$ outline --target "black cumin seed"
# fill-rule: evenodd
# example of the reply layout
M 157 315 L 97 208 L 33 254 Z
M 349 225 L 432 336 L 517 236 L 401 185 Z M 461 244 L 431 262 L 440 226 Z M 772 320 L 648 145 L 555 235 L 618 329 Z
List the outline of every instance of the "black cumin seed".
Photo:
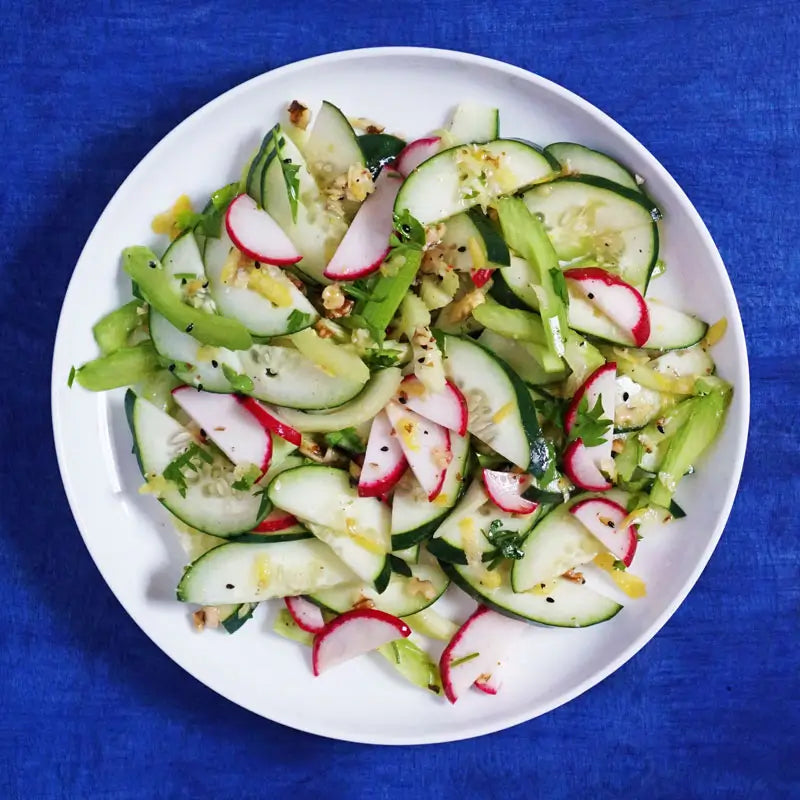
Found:
M 425 362 L 425 358 L 423 357 L 421 357 L 417 359 L 418 361 L 418 363 L 422 364 Z
M 389 448 L 388 446 L 383 446 L 380 448 L 381 452 L 388 452 Z
M 588 295 L 587 295 L 590 300 L 593 299 L 594 299 L 594 294 L 590 292 Z
M 227 589 L 231 589 L 235 588 L 233 584 L 228 583 L 226 586 Z
M 151 260 L 151 261 L 148 262 L 148 266 L 152 269 L 155 269 L 157 266 L 156 262 Z
M 174 372 L 175 368 L 176 370 L 176 366 L 173 362 L 172 364 L 169 364 L 168 369 L 170 372 Z
M 610 520 L 607 522 L 607 526 L 612 529 L 615 527 L 614 521 Z
M 254 262 L 254 268 L 260 270 L 261 266 L 260 262 L 256 262 L 258 261 Z
M 404 396 L 402 395 L 398 397 L 399 404 L 400 403 L 404 405 L 407 403 L 407 398 Z
M 187 281 L 185 278 L 182 278 L 181 281 L 181 285 L 186 285 Z
M 195 324 L 191 323 L 190 324 L 186 326 L 185 330 L 188 334 L 189 333 L 193 330 Z
M 207 281 L 205 281 L 202 286 L 203 289 L 208 288 L 209 284 L 209 282 Z
M 629 397 L 629 393 L 627 392 L 623 392 L 622 398 L 624 402 L 628 401 Z
M 219 365 L 217 361 L 212 359 L 211 363 L 213 368 L 218 368 Z
M 546 602 L 551 603 L 555 603 L 555 602 L 554 598 L 548 596 L 547 598 L 546 596 Z
M 201 428 L 200 431 L 201 437 L 206 438 L 207 438 L 207 431 L 206 433 L 205 429 Z
M 427 430 L 423 430 L 423 434 L 426 435 L 430 434 L 429 433 L 429 431 Z
M 461 253 L 466 252 L 467 248 L 466 246 L 460 246 L 457 248 L 459 253 L 460 251 Z
M 291 164 L 292 162 L 291 158 L 285 158 L 284 160 L 283 158 L 283 163 L 287 164 Z

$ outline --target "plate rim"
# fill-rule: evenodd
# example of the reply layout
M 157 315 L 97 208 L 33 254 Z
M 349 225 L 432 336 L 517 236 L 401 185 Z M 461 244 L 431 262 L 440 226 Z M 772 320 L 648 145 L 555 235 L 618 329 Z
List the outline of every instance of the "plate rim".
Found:
M 640 141 L 609 115 L 575 92 L 531 71 L 501 60 L 457 50 L 408 46 L 382 46 L 335 51 L 292 62 L 261 73 L 226 90 L 191 113 L 165 135 L 146 153 L 111 196 L 94 225 L 75 263 L 60 309 L 51 365 L 51 414 L 56 455 L 63 486 L 73 518 L 86 548 L 107 586 L 127 614 L 158 649 L 191 677 L 216 694 L 258 716 L 291 728 L 327 738 L 361 744 L 400 745 L 436 744 L 459 741 L 505 730 L 543 715 L 569 702 L 598 684 L 620 668 L 654 638 L 685 600 L 707 565 L 728 522 L 741 478 L 747 446 L 751 411 L 749 361 L 740 308 L 727 270 L 718 248 L 700 215 L 682 188 L 661 163 Z M 730 327 L 736 336 L 736 349 L 742 360 L 743 386 L 736 385 L 737 398 L 742 406 L 741 421 L 735 434 L 735 452 L 732 475 L 715 530 L 686 580 L 658 617 L 608 663 L 584 680 L 533 709 L 527 708 L 506 716 L 500 721 L 468 723 L 449 733 L 397 738 L 390 735 L 366 738 L 343 731 L 332 731 L 304 719 L 290 720 L 269 716 L 232 698 L 195 675 L 190 668 L 164 649 L 149 633 L 145 624 L 120 598 L 97 558 L 84 529 L 77 498 L 71 485 L 68 457 L 63 448 L 61 429 L 63 422 L 59 412 L 56 390 L 63 378 L 56 362 L 59 341 L 63 338 L 65 308 L 71 292 L 75 291 L 75 272 L 96 237 L 108 210 L 130 182 L 193 120 L 212 111 L 219 104 L 245 91 L 258 82 L 289 76 L 293 72 L 350 59 L 419 57 L 451 61 L 504 73 L 551 92 L 587 113 L 647 159 L 669 186 L 686 212 L 691 223 L 711 254 L 711 259 L 731 298 L 735 316 Z

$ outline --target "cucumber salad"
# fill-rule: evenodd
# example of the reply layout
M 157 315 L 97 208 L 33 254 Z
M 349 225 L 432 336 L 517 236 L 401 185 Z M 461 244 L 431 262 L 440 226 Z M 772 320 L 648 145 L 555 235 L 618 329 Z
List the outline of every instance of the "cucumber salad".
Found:
M 725 319 L 710 324 L 647 295 L 650 284 L 666 269 L 659 257 L 659 212 L 642 179 L 608 156 L 576 143 L 535 144 L 499 135 L 499 111 L 469 103 L 458 106 L 447 127 L 412 142 L 326 102 L 314 113 L 295 100 L 243 167 L 240 179 L 217 190 L 200 211 L 184 196 L 153 220 L 153 231 L 170 242 L 161 253 L 136 245 L 122 251 L 122 268 L 132 282 L 132 299 L 93 326 L 101 356 L 72 371 L 68 380 L 94 392 L 128 387 L 125 405 L 143 486 L 169 513 L 188 555 L 176 600 L 189 604 L 196 626 L 235 632 L 271 600 L 275 632 L 310 647 L 310 672 L 319 676 L 345 660 L 376 650 L 410 682 L 453 702 L 472 687 L 493 695 L 501 685 L 501 670 L 529 625 L 583 627 L 608 621 L 647 592 L 634 558 L 652 528 L 685 514 L 672 497 L 722 428 L 733 387 L 717 375 L 710 348 L 725 334 Z M 469 619 L 454 619 L 442 597 L 450 585 L 478 602 Z

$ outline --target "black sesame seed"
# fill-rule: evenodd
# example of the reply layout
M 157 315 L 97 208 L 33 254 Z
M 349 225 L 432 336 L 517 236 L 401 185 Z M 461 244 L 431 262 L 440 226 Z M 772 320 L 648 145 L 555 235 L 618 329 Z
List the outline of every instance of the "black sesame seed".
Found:
M 195 324 L 191 323 L 190 324 L 186 326 L 185 330 L 188 334 L 189 333 L 193 330 Z
M 197 386 L 197 391 L 199 392 L 203 390 L 203 386 L 202 383 L 198 383 Z
M 148 266 L 152 269 L 155 269 L 157 266 L 156 262 L 151 260 L 151 261 L 148 262 Z
M 664 432 L 665 432 L 663 427 L 661 424 L 657 424 L 657 426 L 656 426 L 659 433 L 664 434 Z
M 181 285 L 186 285 L 187 281 L 185 278 L 182 278 L 181 281 Z
M 231 589 L 235 588 L 233 584 L 228 583 L 226 586 L 227 589 Z
M 407 398 L 404 396 L 402 395 L 398 397 L 398 399 L 399 403 L 405 405 L 407 402 Z
M 169 364 L 168 369 L 170 372 L 174 372 L 176 368 L 176 366 L 174 363 L 170 363 L 172 364 Z
M 206 438 L 207 438 L 207 431 L 206 433 L 205 429 L 201 428 L 200 431 L 201 437 Z
M 590 300 L 593 299 L 594 299 L 594 294 L 590 292 L 588 295 L 587 295 Z
M 211 363 L 213 368 L 218 368 L 219 365 L 217 361 L 212 359 Z
M 609 528 L 614 529 L 615 527 L 614 521 L 610 520 L 606 523 Z
M 261 264 L 257 261 L 255 262 L 254 263 L 254 268 L 260 270 L 261 266 Z
M 381 446 L 380 450 L 382 451 L 380 452 L 388 452 L 389 448 L 388 446 Z
M 429 431 L 427 430 L 423 430 L 423 434 L 426 435 L 430 434 L 429 433 Z
M 277 372 L 272 370 L 268 367 L 266 370 L 266 375 L 269 377 L 275 377 L 279 374 Z
M 287 164 L 291 164 L 292 162 L 291 158 L 285 158 L 284 160 L 283 158 L 283 163 Z
M 457 248 L 459 253 L 460 251 L 461 253 L 466 252 L 467 248 L 466 246 L 460 246 Z
M 622 398 L 624 402 L 628 401 L 629 397 L 630 396 L 628 392 L 623 392 Z
M 406 224 L 405 223 L 402 227 L 403 232 L 410 235 L 411 229 L 410 225 Z
M 554 598 L 548 596 L 547 598 L 546 596 L 546 602 L 551 603 L 555 603 L 555 602 Z
M 205 281 L 202 286 L 203 289 L 208 288 L 209 284 L 209 282 L 207 281 Z

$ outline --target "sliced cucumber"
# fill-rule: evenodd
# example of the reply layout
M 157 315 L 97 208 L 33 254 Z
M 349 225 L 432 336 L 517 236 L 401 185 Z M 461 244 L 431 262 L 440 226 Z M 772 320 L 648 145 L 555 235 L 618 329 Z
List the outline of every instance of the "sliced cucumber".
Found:
M 242 603 L 240 604 L 229 604 L 217 606 L 220 622 L 228 633 L 232 634 L 239 630 L 252 616 L 253 612 L 258 603 Z
M 686 348 L 696 344 L 703 339 L 709 326 L 700 319 L 668 306 L 656 299 L 646 299 L 652 332 L 644 347 L 649 350 L 672 350 Z M 630 347 L 631 341 L 630 336 L 616 326 L 610 319 L 596 311 L 589 301 L 570 292 L 569 323 L 571 327 L 595 338 Z
M 207 391 L 226 393 L 234 391 L 223 371 L 223 365 L 237 373 L 241 372 L 240 353 L 221 348 L 216 348 L 203 345 L 187 333 L 180 331 L 160 314 L 151 308 L 149 312 L 149 322 L 150 336 L 159 355 L 173 364 L 172 372 L 184 382 Z
M 466 483 L 470 456 L 469 436 L 461 437 L 451 432 L 452 460 L 448 466 L 441 491 L 434 501 L 428 501 L 427 496 L 409 470 L 396 488 L 392 498 L 391 526 L 393 551 L 404 550 L 429 538 L 458 500 Z
M 479 602 L 500 613 L 527 621 L 555 627 L 586 627 L 606 621 L 616 615 L 623 608 L 620 604 L 593 591 L 586 586 L 559 577 L 547 585 L 547 595 L 534 592 L 514 593 L 506 578 L 497 583 L 497 578 L 480 565 L 470 566 L 450 564 L 441 564 L 444 570 L 455 584 Z
M 365 165 L 365 159 L 352 126 L 340 109 L 328 101 L 323 101 L 304 146 L 304 154 L 312 172 L 324 185 L 341 174 L 348 172 L 350 166 L 356 164 Z
M 501 236 L 493 227 L 487 217 L 478 209 L 473 208 L 467 212 L 455 215 L 446 221 L 442 245 L 448 249 L 448 263 L 459 271 L 466 272 L 478 268 L 504 266 L 509 263 L 510 256 L 508 248 Z M 474 248 L 476 244 L 480 249 L 485 263 L 475 265 Z
M 399 617 L 407 616 L 418 612 L 433 604 L 444 592 L 449 584 L 449 579 L 444 573 L 436 560 L 428 554 L 424 553 L 421 558 L 421 562 L 408 565 L 412 574 L 411 578 L 393 572 L 384 593 L 378 593 L 373 586 L 362 584 L 343 585 L 311 594 L 310 599 L 324 608 L 339 614 L 344 613 L 368 601 L 372 607 Z
M 498 301 L 510 307 L 529 308 L 535 310 L 539 310 L 539 300 L 533 287 L 538 285 L 538 280 L 532 266 L 524 259 L 516 255 L 512 255 L 508 266 L 498 270 L 493 275 L 493 285 L 490 292 Z
M 554 158 L 561 166 L 564 174 L 578 176 L 592 176 L 602 178 L 639 193 L 640 188 L 634 176 L 629 170 L 607 155 L 579 144 L 566 142 L 556 142 L 545 147 L 545 152 Z
M 165 252 L 162 261 L 165 272 L 172 278 L 176 293 L 182 297 L 181 282 L 192 279 L 205 279 L 205 271 L 202 256 L 197 241 L 191 232 L 187 231 L 172 242 Z
M 422 549 L 420 543 L 411 547 L 400 550 L 393 551 L 392 555 L 393 555 L 409 564 L 415 564 L 419 562 Z
M 280 268 L 265 264 L 260 266 L 260 272 L 271 285 L 272 293 L 286 296 L 280 305 L 272 302 L 259 292 L 251 288 L 223 283 L 223 269 L 233 245 L 225 230 L 219 239 L 208 239 L 205 253 L 205 265 L 209 283 L 209 290 L 221 314 L 239 320 L 256 337 L 272 337 L 294 332 L 312 325 L 320 317 L 313 306 Z
M 532 345 L 528 342 L 511 340 L 486 328 L 476 340 L 484 347 L 507 363 L 525 383 L 536 385 L 545 385 L 557 382 L 564 379 L 569 371 L 565 368 L 560 372 L 549 373 L 544 370 L 534 354 Z
M 314 538 L 313 534 L 309 532 L 307 528 L 298 523 L 282 530 L 274 532 L 251 532 L 229 538 L 238 542 L 259 543 L 293 541 Z
M 293 348 L 269 345 L 254 345 L 250 350 L 241 352 L 241 371 L 253 380 L 254 388 L 250 393 L 255 397 L 277 405 L 298 409 L 324 409 L 341 405 L 356 396 L 363 388 L 364 383 L 344 376 L 333 376 L 315 364 L 312 360 Z
M 552 169 L 547 159 L 535 148 L 523 142 L 505 139 L 497 139 L 480 146 L 457 146 L 439 153 L 419 166 L 406 180 L 397 197 L 394 208 L 398 213 L 406 209 L 423 224 L 434 223 L 460 213 L 481 203 L 487 203 L 499 196 L 512 193 L 552 177 Z M 482 179 L 481 174 L 487 175 L 486 166 L 496 161 L 497 167 L 491 167 L 491 175 Z
M 587 260 L 618 273 L 624 280 L 644 293 L 658 257 L 659 239 L 650 204 L 644 196 L 598 178 L 577 178 L 565 177 L 531 189 L 523 195 L 528 208 L 542 218 L 560 261 Z
M 160 488 L 158 499 L 173 514 L 192 528 L 217 537 L 229 537 L 250 531 L 257 526 L 268 510 L 259 493 L 259 486 L 243 492 L 229 487 L 235 479 L 233 466 L 221 454 L 213 454 L 213 463 L 200 466 L 199 472 L 184 471 L 186 478 L 185 497 L 173 482 L 167 480 Z M 191 432 L 163 411 L 129 391 L 126 397 L 126 412 L 134 439 L 136 453 L 142 473 L 147 480 L 160 477 L 166 467 L 194 441 Z M 218 492 L 223 483 L 224 491 Z
M 405 141 L 393 135 L 385 133 L 366 133 L 358 136 L 357 140 L 367 167 L 375 178 L 382 167 L 388 163 L 393 162 L 406 145 Z
M 497 108 L 493 108 L 470 102 L 458 104 L 453 114 L 448 130 L 451 144 L 483 143 L 499 138 L 499 112 Z
M 281 418 L 289 425 L 304 433 L 316 432 L 328 433 L 359 425 L 370 420 L 382 410 L 395 394 L 403 377 L 400 369 L 392 367 L 373 374 L 370 380 L 359 394 L 352 400 L 329 412 L 313 414 L 286 408 L 281 410 Z
M 642 386 L 625 375 L 617 375 L 616 382 L 616 395 L 614 425 L 615 431 L 620 432 L 637 430 L 643 427 L 659 416 L 665 406 L 675 400 L 668 400 L 667 396 L 662 393 Z
M 267 132 L 263 138 L 257 151 L 253 156 L 243 180 L 244 188 L 248 195 L 254 199 L 260 206 L 262 202 L 261 192 L 263 172 L 270 160 L 274 157 L 273 136 L 275 131 L 278 126 Z
M 227 603 L 255 603 L 265 599 L 306 594 L 353 581 L 353 574 L 323 542 L 312 540 L 261 544 L 230 542 L 213 549 L 191 564 L 185 572 L 177 588 L 177 597 L 180 601 L 208 605 Z
M 279 130 L 278 136 L 281 143 L 279 157 L 272 160 L 264 170 L 262 187 L 264 208 L 279 224 L 304 258 L 295 266 L 302 274 L 319 283 L 330 283 L 323 273 L 329 259 L 346 231 L 345 223 L 328 212 L 322 195 L 301 152 L 291 140 Z M 289 196 L 282 161 L 297 167 L 295 178 L 297 182 L 297 201 L 294 211 Z
M 647 472 L 654 474 L 658 472 L 669 444 L 669 440 L 686 424 L 696 404 L 695 398 L 691 398 L 678 404 L 663 415 L 663 421 L 659 423 L 652 422 L 637 434 L 637 438 L 640 445 L 638 466 Z
M 506 363 L 472 340 L 446 335 L 445 340 L 445 371 L 463 393 L 468 404 L 470 433 L 520 468 L 541 475 L 547 468 L 550 458 L 546 443 L 541 433 L 532 400 L 526 387 L 517 375 Z
M 379 593 L 385 589 L 390 570 L 387 555 L 390 550 L 390 513 L 388 507 L 376 498 L 361 498 L 351 485 L 348 473 L 331 467 L 313 465 L 295 468 L 282 473 L 271 482 L 268 488 L 268 496 L 274 505 L 292 514 L 305 523 L 312 533 L 327 544 L 362 580 L 374 583 Z
M 515 515 L 501 510 L 489 500 L 481 480 L 476 478 L 447 519 L 441 524 L 428 544 L 429 551 L 441 560 L 461 564 L 475 563 L 480 562 L 482 556 L 495 549 L 483 533 L 494 520 L 500 520 L 503 530 L 519 533 L 526 533 L 534 524 L 537 514 Z
M 674 377 L 699 377 L 713 374 L 715 370 L 715 363 L 707 351 L 701 344 L 689 348 L 671 351 L 656 358 L 648 365 L 659 373 Z

